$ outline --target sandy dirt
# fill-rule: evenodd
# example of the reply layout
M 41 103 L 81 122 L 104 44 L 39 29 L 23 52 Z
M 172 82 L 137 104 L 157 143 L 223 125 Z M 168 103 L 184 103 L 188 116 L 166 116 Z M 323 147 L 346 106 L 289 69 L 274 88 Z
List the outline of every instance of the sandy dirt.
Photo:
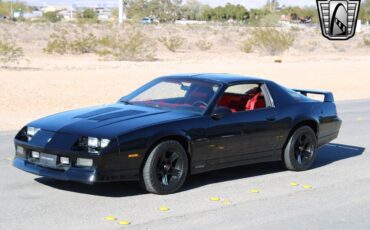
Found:
M 214 42 L 211 50 L 202 52 L 193 48 L 189 40 L 183 49 L 175 53 L 170 52 L 159 46 L 158 55 L 158 61 L 150 62 L 133 62 L 101 61 L 94 55 L 48 55 L 41 52 L 48 35 L 39 34 L 29 29 L 18 36 L 17 31 L 12 25 L 8 28 L 11 32 L 22 45 L 29 61 L 11 68 L 0 68 L 0 131 L 15 130 L 19 129 L 28 122 L 40 117 L 67 110 L 81 107 L 112 103 L 141 85 L 158 76 L 179 73 L 187 73 L 210 72 L 239 74 L 270 79 L 292 88 L 304 88 L 328 90 L 334 92 L 336 100 L 344 100 L 370 98 L 370 48 L 361 48 L 359 44 L 365 35 L 361 34 L 352 40 L 345 42 L 330 42 L 322 37 L 319 31 L 312 30 L 313 37 L 308 36 L 304 37 L 302 32 L 297 37 L 294 47 L 283 55 L 275 57 L 262 55 L 257 52 L 246 54 L 240 51 L 234 37 L 228 42 L 223 42 L 217 36 L 223 37 L 222 28 L 218 28 L 218 32 L 212 32 Z M 240 28 L 226 28 L 241 40 L 243 35 Z M 283 63 L 274 63 L 279 59 Z
M 236 58 L 225 58 L 205 60 L 199 60 L 134 63 L 130 62 L 110 63 L 96 69 L 74 70 L 65 70 L 56 68 L 55 70 L 41 70 L 37 71 L 27 70 L 16 71 L 12 70 L 0 70 L 0 131 L 18 129 L 26 123 L 36 118 L 57 112 L 82 107 L 110 103 L 114 102 L 124 95 L 157 76 L 176 73 L 213 72 L 242 74 L 252 76 L 257 76 L 273 80 L 289 87 L 329 90 L 333 92 L 337 100 L 342 100 L 370 98 L 370 75 L 369 71 L 370 65 L 370 56 L 346 59 L 335 59 L 307 61 L 298 61 L 293 57 L 283 57 L 283 63 L 274 63 L 274 57 Z M 88 58 L 80 57 L 72 57 L 69 61 L 71 66 L 76 62 L 89 62 Z M 53 60 L 44 60 L 46 66 Z M 90 66 L 102 64 L 97 62 Z

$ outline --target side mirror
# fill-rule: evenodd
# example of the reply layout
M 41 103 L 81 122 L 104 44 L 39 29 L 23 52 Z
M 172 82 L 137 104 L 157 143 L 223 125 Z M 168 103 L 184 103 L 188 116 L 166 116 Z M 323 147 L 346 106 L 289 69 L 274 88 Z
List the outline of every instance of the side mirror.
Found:
M 220 119 L 232 113 L 232 112 L 229 108 L 225 107 L 217 107 L 213 112 L 211 116 L 212 118 L 218 120 L 216 119 Z

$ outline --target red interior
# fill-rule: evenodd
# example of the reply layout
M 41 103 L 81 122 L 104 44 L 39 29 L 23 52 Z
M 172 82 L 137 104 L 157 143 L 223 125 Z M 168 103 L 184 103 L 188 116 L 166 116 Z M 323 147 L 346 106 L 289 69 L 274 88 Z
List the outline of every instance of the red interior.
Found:
M 241 95 L 235 94 L 225 93 L 222 97 L 218 103 L 218 106 L 228 107 L 233 112 L 244 111 L 248 111 L 257 109 L 266 107 L 264 97 L 261 93 L 258 93 L 251 97 L 247 95 Z

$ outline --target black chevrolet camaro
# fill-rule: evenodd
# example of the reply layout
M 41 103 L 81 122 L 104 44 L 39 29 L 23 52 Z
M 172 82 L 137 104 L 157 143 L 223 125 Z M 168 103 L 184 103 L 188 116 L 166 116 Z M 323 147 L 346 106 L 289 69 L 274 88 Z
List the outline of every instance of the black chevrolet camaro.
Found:
M 281 86 L 271 81 L 235 75 L 219 74 L 187 74 L 161 77 L 150 82 L 113 104 L 69 111 L 46 117 L 30 123 L 19 131 L 14 140 L 16 153 L 13 165 L 18 168 L 31 173 L 55 179 L 88 183 L 131 180 L 137 180 L 149 192 L 160 194 L 167 194 L 175 192 L 180 189 L 188 175 L 229 167 L 269 161 L 282 161 L 288 170 L 300 171 L 309 169 L 315 160 L 317 149 L 337 137 L 342 122 L 338 117 L 332 93 L 328 92 L 305 90 L 292 90 Z M 322 97 L 321 100 L 311 99 L 310 94 Z

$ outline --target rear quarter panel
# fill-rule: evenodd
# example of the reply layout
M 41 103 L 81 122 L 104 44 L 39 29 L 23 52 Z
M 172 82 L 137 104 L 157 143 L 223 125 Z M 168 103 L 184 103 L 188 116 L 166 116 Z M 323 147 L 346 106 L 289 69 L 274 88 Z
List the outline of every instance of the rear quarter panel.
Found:
M 321 146 L 328 143 L 333 140 L 338 136 L 342 121 L 341 120 L 338 116 L 336 106 L 334 103 L 329 102 L 319 103 L 319 125 L 320 123 L 318 136 L 319 146 Z

